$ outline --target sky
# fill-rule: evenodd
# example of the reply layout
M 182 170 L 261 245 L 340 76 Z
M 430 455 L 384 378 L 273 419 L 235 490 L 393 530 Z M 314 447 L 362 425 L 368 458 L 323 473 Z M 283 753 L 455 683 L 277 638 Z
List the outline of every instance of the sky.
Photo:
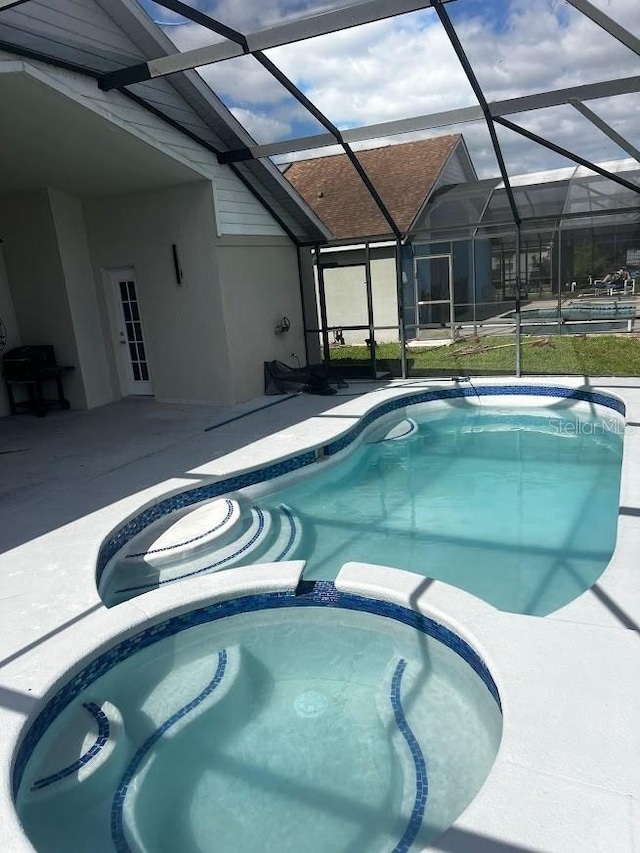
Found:
M 343 129 L 477 104 L 474 94 L 434 10 L 428 9 L 267 51 L 268 55 L 334 124 Z M 640 74 L 640 58 L 562 0 L 454 0 L 446 7 L 488 101 Z M 199 69 L 201 75 L 259 144 L 322 132 L 323 128 L 251 57 L 243 57 Z M 510 116 L 512 120 L 591 161 L 598 162 L 629 156 L 569 105 Z M 340 0 L 190 0 L 192 5 L 246 34 L 294 18 L 310 8 L 313 12 L 350 4 Z M 519 174 L 569 165 L 567 160 L 502 128 L 498 131 L 509 174 Z M 499 174 L 485 123 L 480 123 L 370 141 L 364 147 L 462 131 L 480 177 Z M 640 145 L 640 93 L 588 102 L 588 106 L 636 145 Z M 176 16 L 148 0 L 140 1 L 180 49 L 197 47 L 219 40 L 213 32 Z M 591 0 L 635 35 L 640 37 L 640 0 Z M 327 149 L 303 154 L 307 156 L 329 153 Z

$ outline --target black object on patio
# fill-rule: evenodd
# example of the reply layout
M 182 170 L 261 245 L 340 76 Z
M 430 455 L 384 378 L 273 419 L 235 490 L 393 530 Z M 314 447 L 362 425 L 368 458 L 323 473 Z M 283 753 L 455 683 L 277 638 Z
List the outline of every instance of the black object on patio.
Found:
M 65 398 L 62 382 L 62 373 L 73 370 L 72 366 L 58 365 L 52 345 L 27 345 L 15 348 L 5 353 L 2 359 L 2 374 L 6 387 L 11 414 L 16 414 L 20 408 L 29 410 L 41 417 L 45 416 L 48 408 L 55 407 L 70 409 L 70 402 Z M 25 385 L 29 393 L 28 400 L 15 401 L 14 390 L 15 385 Z M 55 384 L 57 397 L 53 399 L 45 399 L 44 386 L 48 381 Z
M 349 385 L 337 374 L 320 365 L 313 365 L 302 368 L 294 368 L 278 360 L 264 362 L 265 395 L 274 395 L 302 391 L 310 394 L 327 395 L 335 394 L 338 388 L 345 388 Z M 335 384 L 335 388 L 330 384 Z

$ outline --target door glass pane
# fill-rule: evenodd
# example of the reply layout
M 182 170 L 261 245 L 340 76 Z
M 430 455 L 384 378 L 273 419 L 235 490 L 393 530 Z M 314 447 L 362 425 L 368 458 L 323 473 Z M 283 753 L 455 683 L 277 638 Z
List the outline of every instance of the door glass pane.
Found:
M 450 296 L 449 291 L 449 255 L 440 257 L 420 258 L 416 259 L 416 284 L 419 303 L 440 300 L 449 300 Z
M 125 325 L 131 369 L 134 381 L 149 381 L 149 376 L 145 350 L 143 344 L 143 337 L 142 326 L 140 322 L 135 285 L 134 281 L 119 281 L 119 289 L 123 313 L 125 321 Z

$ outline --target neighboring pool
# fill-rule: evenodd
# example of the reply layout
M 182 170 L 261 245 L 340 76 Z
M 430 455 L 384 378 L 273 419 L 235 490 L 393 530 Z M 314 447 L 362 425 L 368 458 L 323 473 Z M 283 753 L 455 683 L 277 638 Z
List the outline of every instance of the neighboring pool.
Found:
M 502 610 L 545 616 L 577 597 L 595 583 L 611 558 L 616 539 L 622 448 L 623 420 L 613 411 L 580 403 L 565 408 L 493 407 L 452 400 L 445 409 L 426 404 L 406 408 L 416 427 L 399 440 L 380 440 L 405 413 L 388 416 L 351 454 L 336 464 L 329 461 L 305 467 L 310 473 L 287 485 L 287 478 L 235 492 L 243 514 L 231 543 L 190 563 L 173 564 L 144 576 L 124 564 L 113 574 L 103 596 L 112 604 L 164 583 L 214 569 L 282 559 L 304 559 L 306 579 L 333 579 L 344 562 L 353 561 L 393 566 L 441 580 L 468 591 Z
M 610 302 L 572 302 L 557 308 L 535 308 L 527 307 L 521 310 L 521 328 L 524 334 L 583 334 L 607 332 L 627 332 L 629 321 L 636 319 L 637 309 L 635 303 L 614 301 Z M 512 311 L 502 317 L 516 320 L 516 312 Z M 554 322 L 544 323 L 545 319 Z
M 451 825 L 478 792 L 494 760 L 503 728 L 500 701 L 493 679 L 477 653 L 452 631 L 417 613 L 391 604 L 337 592 L 332 584 L 308 584 L 298 593 L 260 594 L 208 606 L 165 621 L 105 652 L 59 690 L 32 725 L 17 756 L 14 783 L 18 814 L 37 853 L 142 853 L 242 853 L 255 850 L 282 853 L 416 853 Z
M 635 303 L 621 303 L 617 301 L 609 303 L 572 303 L 562 306 L 559 313 L 557 308 L 534 308 L 528 307 L 521 310 L 521 317 L 523 324 L 528 319 L 553 319 L 576 320 L 613 318 L 618 319 L 631 319 L 636 317 L 637 310 Z M 515 318 L 515 312 L 510 312 L 507 317 Z

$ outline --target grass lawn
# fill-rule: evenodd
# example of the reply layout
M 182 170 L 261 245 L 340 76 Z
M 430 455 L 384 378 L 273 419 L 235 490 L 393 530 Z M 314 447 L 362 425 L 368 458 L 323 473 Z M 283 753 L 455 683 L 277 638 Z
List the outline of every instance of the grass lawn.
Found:
M 523 373 L 597 375 L 640 375 L 640 339 L 632 335 L 608 335 L 568 336 L 522 336 L 521 367 Z M 457 342 L 449 346 L 424 349 L 407 349 L 407 357 L 411 375 L 434 371 L 453 372 L 515 372 L 515 338 L 511 336 L 487 336 Z M 362 363 L 370 358 L 367 346 L 345 346 L 331 349 L 331 362 L 336 366 Z M 377 345 L 376 353 L 379 370 L 389 370 L 395 375 L 399 375 L 400 345 L 392 343 Z

